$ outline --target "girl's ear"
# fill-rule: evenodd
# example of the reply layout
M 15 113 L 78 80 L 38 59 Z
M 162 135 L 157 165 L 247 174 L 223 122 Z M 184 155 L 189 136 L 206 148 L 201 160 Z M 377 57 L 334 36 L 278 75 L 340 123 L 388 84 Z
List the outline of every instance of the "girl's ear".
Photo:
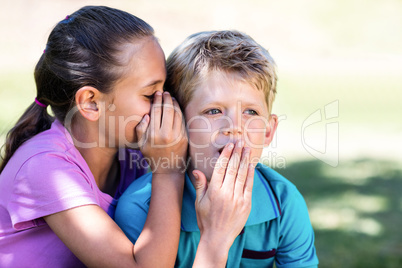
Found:
M 272 141 L 277 128 L 278 123 L 278 119 L 277 115 L 273 114 L 271 114 L 269 118 L 268 124 L 266 129 L 265 140 L 264 144 L 265 146 L 269 146 L 269 145 Z
M 78 110 L 83 117 L 91 121 L 96 121 L 99 119 L 100 115 L 100 110 L 99 108 L 101 92 L 96 89 L 96 88 L 89 86 L 84 86 L 77 91 L 75 95 L 75 100 Z

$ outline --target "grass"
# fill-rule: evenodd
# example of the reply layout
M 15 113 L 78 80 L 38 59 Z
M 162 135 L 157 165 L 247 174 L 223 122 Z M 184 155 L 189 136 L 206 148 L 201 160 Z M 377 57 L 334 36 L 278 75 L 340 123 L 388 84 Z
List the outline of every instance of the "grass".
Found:
M 277 170 L 294 183 L 305 198 L 309 209 L 311 220 L 315 230 L 317 252 L 320 262 L 320 267 L 332 268 L 339 267 L 350 268 L 363 267 L 383 267 L 392 268 L 402 267 L 402 219 L 401 215 L 402 203 L 400 192 L 402 188 L 402 171 L 400 164 L 372 159 L 357 159 L 346 163 L 342 163 L 335 169 L 319 161 L 302 161 L 291 163 L 284 169 Z

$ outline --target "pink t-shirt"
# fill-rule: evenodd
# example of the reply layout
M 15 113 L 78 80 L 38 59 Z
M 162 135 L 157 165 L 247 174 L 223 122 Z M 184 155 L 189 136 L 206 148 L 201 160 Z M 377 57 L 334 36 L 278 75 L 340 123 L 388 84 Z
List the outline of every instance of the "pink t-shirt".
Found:
M 37 135 L 25 143 L 17 150 L 0 175 L 0 267 L 79 267 L 84 266 L 53 232 L 41 217 L 72 208 L 85 205 L 94 204 L 98 205 L 112 217 L 119 196 L 132 181 L 146 172 L 146 168 L 134 164 L 130 161 L 141 159 L 141 155 L 138 151 L 126 150 L 125 155 L 127 161 L 120 161 L 121 175 L 119 188 L 114 198 L 107 194 L 100 191 L 87 164 L 73 144 L 71 137 L 62 124 L 56 120 L 50 129 Z

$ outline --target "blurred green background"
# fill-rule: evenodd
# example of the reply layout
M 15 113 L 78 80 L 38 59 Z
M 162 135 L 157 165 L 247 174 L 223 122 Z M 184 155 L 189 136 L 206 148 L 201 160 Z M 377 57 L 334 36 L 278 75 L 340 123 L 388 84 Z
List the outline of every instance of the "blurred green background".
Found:
M 277 64 L 279 77 L 277 98 L 272 111 L 279 116 L 280 122 L 276 136 L 270 147 L 265 150 L 262 161 L 276 169 L 296 184 L 306 199 L 316 235 L 316 245 L 321 267 L 402 267 L 402 152 L 402 119 L 402 93 L 402 0 L 336 0 L 320 1 L 316 0 L 298 1 L 294 0 L 276 1 L 267 0 L 229 1 L 212 0 L 196 1 L 173 0 L 139 1 L 94 1 L 74 0 L 52 1 L 48 0 L 34 1 L 24 0 L 2 1 L 0 13 L 0 138 L 2 143 L 7 132 L 36 95 L 32 71 L 46 44 L 46 39 L 53 26 L 67 15 L 84 5 L 107 5 L 128 11 L 142 18 L 153 26 L 166 55 L 188 35 L 198 31 L 221 29 L 238 29 L 248 34 L 270 51 Z

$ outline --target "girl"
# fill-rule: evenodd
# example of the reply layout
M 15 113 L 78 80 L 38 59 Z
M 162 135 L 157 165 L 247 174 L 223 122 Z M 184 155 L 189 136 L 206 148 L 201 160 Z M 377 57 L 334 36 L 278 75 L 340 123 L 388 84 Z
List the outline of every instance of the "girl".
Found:
M 37 93 L 35 100 L 28 108 L 7 136 L 4 156 L 0 168 L 0 267 L 76 267 L 85 266 L 108 267 L 130 267 L 134 266 L 173 267 L 178 246 L 180 227 L 180 215 L 184 178 L 184 162 L 176 159 L 186 159 L 187 140 L 178 103 L 167 93 L 162 93 L 166 75 L 164 54 L 154 35 L 153 30 L 146 22 L 126 12 L 102 6 L 88 6 L 79 10 L 56 25 L 49 37 L 46 48 L 35 69 Z M 152 195 L 148 217 L 142 233 L 134 246 L 112 219 L 116 203 L 120 195 L 133 180 L 146 172 L 147 168 L 143 159 L 147 159 L 153 174 Z M 251 204 L 234 199 L 232 203 L 222 206 L 206 191 L 200 191 L 197 213 L 202 224 L 204 242 L 212 241 L 215 232 L 221 232 L 217 215 L 229 215 L 241 208 L 242 213 L 227 219 L 225 224 L 247 218 Z M 217 258 L 227 258 L 227 252 L 222 253 L 217 248 L 203 246 L 199 250 L 203 259 L 212 261 Z M 222 152 L 222 158 L 230 158 L 231 148 Z M 206 181 L 200 181 L 200 189 L 206 189 Z M 47 108 L 49 104 L 54 116 L 48 115 Z M 240 233 L 242 225 L 233 231 Z M 141 152 L 135 151 L 129 148 L 139 148 Z M 219 195 L 219 191 L 215 190 L 214 195 Z M 222 196 L 228 192 L 221 191 Z

